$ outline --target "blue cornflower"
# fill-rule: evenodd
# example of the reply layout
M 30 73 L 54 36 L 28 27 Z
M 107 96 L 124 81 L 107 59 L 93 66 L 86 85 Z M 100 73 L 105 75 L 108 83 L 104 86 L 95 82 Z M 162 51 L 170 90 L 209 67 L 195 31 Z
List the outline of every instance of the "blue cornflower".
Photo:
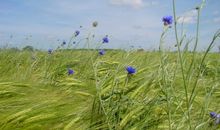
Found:
M 128 66 L 126 69 L 128 73 L 128 74 L 132 74 L 136 73 L 136 69 L 131 66 Z
M 101 43 L 108 43 L 109 41 L 107 34 L 102 40 L 104 41 Z
M 68 71 L 68 75 L 70 75 L 74 74 L 74 70 L 73 70 L 69 68 Z
M 79 29 L 78 31 L 77 29 L 75 32 L 75 37 L 77 37 L 80 33 Z
M 100 55 L 104 55 L 105 54 L 105 50 L 100 50 L 99 53 Z
M 214 123 L 219 124 L 220 124 L 220 115 L 219 113 L 216 117 L 216 122 Z
M 220 124 L 220 114 L 218 114 L 214 112 L 210 112 L 210 117 L 215 120 L 215 124 L 217 125 Z
M 52 51 L 52 49 L 48 49 L 48 54 L 52 54 L 53 49 Z
M 216 118 L 217 115 L 218 114 L 214 112 L 210 112 L 210 117 L 212 118 Z
M 171 16 L 164 16 L 162 20 L 163 21 L 165 26 L 167 25 L 171 25 L 173 21 L 173 17 Z

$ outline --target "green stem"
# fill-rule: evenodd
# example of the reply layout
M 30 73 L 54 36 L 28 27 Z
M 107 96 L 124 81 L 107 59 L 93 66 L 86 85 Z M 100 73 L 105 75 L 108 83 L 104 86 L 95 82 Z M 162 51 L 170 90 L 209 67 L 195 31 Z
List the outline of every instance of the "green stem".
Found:
M 190 96 L 190 100 L 189 100 L 191 105 L 191 102 L 192 104 L 194 100 L 196 96 L 197 95 L 194 95 L 196 87 L 197 87 L 198 80 L 199 78 L 200 72 L 202 68 L 202 66 L 208 53 L 211 49 L 216 39 L 220 36 L 220 31 L 219 33 L 217 32 L 215 36 L 213 38 L 206 51 L 202 59 L 199 67 L 199 71 L 196 76 L 196 79 L 194 83 L 192 91 Z
M 193 51 L 193 54 L 192 61 L 188 70 L 187 74 L 187 78 L 186 78 L 189 85 L 190 74 L 191 75 L 190 73 L 192 69 L 192 67 L 194 63 L 195 59 L 196 51 L 198 45 L 199 37 L 199 32 L 200 18 L 200 8 L 198 9 L 197 20 L 197 24 L 196 35 L 196 39 Z
M 172 129 L 171 123 L 172 121 L 171 110 L 170 105 L 171 107 L 170 102 L 170 101 L 168 89 L 169 89 L 167 83 L 165 72 L 165 67 L 164 69 L 165 64 L 164 60 L 165 60 L 164 56 L 163 47 L 163 40 L 168 29 L 169 28 L 165 28 L 162 34 L 161 33 L 160 42 L 159 48 L 160 56 L 161 64 L 162 72 L 162 76 L 163 86 L 165 87 L 161 87 L 162 91 L 164 91 L 163 88 L 165 88 L 166 95 L 165 93 L 166 98 L 168 113 L 169 129 L 170 130 Z
M 181 69 L 181 70 L 183 81 L 185 94 L 186 102 L 187 109 L 188 113 L 187 111 L 188 115 L 187 113 L 188 117 L 188 122 L 190 129 L 191 130 L 191 126 L 190 115 L 189 108 L 190 110 L 189 106 L 188 93 L 186 82 L 185 75 L 184 76 L 183 62 L 180 48 L 180 44 L 178 39 L 177 24 L 176 12 L 175 5 L 175 0 L 173 0 L 173 9 L 174 21 L 175 35 L 178 49 L 178 53 L 180 61 Z

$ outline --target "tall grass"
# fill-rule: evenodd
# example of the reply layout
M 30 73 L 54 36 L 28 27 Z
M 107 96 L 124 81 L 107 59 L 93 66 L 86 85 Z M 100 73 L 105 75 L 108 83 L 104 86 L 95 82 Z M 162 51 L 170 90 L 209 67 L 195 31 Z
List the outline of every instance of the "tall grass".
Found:
M 103 48 L 103 43 L 96 44 L 91 42 L 93 31 L 88 33 L 88 37 L 82 40 L 78 39 L 75 48 L 85 40 L 85 49 L 72 49 L 72 42 L 78 38 L 73 35 L 70 39 L 67 48 L 60 46 L 50 54 L 43 51 L 15 51 L 8 49 L 0 49 L 0 129 L 10 130 L 15 129 L 45 129 L 86 130 L 188 130 L 210 130 L 219 129 L 218 125 L 213 124 L 213 120 L 209 116 L 209 111 L 214 111 L 219 112 L 219 101 L 220 58 L 218 53 L 209 53 L 220 34 L 219 30 L 215 33 L 213 38 L 205 52 L 197 52 L 197 47 L 199 43 L 199 31 L 200 13 L 205 1 L 196 9 L 198 12 L 197 25 L 194 47 L 191 53 L 187 46 L 193 41 L 183 34 L 179 36 L 178 31 L 178 18 L 176 15 L 175 0 L 173 0 L 174 29 L 178 52 L 171 52 L 165 49 L 166 39 L 166 34 L 171 29 L 165 26 L 160 39 L 159 51 L 153 52 L 148 52 L 132 50 L 127 51 L 119 50 L 106 50 L 106 54 L 102 56 L 98 55 L 98 50 Z M 128 65 L 137 68 L 137 73 L 132 75 L 127 73 L 125 69 Z M 68 75 L 67 71 L 68 67 L 74 69 L 74 75 Z

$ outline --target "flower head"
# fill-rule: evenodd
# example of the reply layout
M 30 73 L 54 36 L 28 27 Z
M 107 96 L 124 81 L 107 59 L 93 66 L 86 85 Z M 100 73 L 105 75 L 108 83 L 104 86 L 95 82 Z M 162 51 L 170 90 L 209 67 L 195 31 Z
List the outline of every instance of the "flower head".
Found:
M 100 55 L 104 55 L 105 54 L 105 50 L 100 50 L 99 53 Z
M 92 25 L 93 27 L 97 27 L 98 23 L 97 21 L 94 21 Z
M 171 25 L 173 21 L 173 17 L 171 16 L 164 16 L 162 20 L 163 21 L 165 26 L 170 25 Z
M 80 31 L 78 30 L 76 30 L 74 35 L 75 35 L 76 38 L 80 33 Z
M 52 51 L 52 49 L 48 49 L 48 54 L 52 54 L 53 49 Z
M 216 121 L 215 122 L 216 124 L 220 124 L 220 115 L 219 113 L 216 117 Z
M 216 118 L 217 115 L 218 114 L 214 112 L 210 112 L 210 117 L 212 118 Z
M 68 71 L 68 75 L 70 75 L 74 74 L 74 70 L 73 70 L 69 68 Z
M 198 6 L 194 9 L 199 10 L 201 8 Z
M 66 45 L 66 41 L 63 41 L 62 45 Z
M 128 74 L 132 74 L 136 73 L 136 69 L 131 66 L 128 66 L 126 69 L 128 73 Z
M 104 41 L 101 43 L 108 43 L 109 41 L 107 34 L 102 40 Z
M 210 116 L 213 120 L 214 119 L 216 125 L 220 124 L 220 114 L 218 114 L 215 112 L 210 112 Z

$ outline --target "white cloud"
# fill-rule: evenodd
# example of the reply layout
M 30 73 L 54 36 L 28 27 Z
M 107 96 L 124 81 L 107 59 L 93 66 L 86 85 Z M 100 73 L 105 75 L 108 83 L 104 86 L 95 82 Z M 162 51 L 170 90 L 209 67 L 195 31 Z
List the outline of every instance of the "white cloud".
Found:
M 218 15 L 220 12 L 216 10 L 216 11 L 213 12 L 213 15 Z
M 134 8 L 138 8 L 143 7 L 144 3 L 143 0 L 110 0 L 110 3 L 114 5 L 123 5 L 132 6 Z
M 178 23 L 191 24 L 192 24 L 196 23 L 197 19 L 197 10 L 192 10 L 187 12 L 186 12 L 178 18 Z
M 110 3 L 113 5 L 124 6 L 128 6 L 132 7 L 136 9 L 143 7 L 154 6 L 159 5 L 159 1 L 153 0 L 144 0 L 146 1 L 142 0 L 110 0 Z
M 215 17 L 213 21 L 216 23 L 220 23 L 220 17 L 217 17 L 216 19 Z

